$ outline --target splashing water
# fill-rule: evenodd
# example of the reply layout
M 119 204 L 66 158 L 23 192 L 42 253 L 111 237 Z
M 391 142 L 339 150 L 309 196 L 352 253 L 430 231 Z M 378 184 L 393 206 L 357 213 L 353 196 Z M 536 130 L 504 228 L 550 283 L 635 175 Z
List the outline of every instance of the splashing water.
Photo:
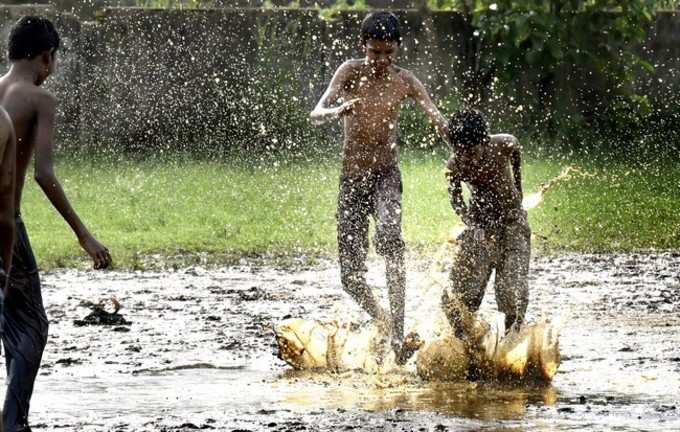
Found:
M 429 379 L 462 379 L 466 376 L 469 364 L 474 363 L 475 367 L 483 369 L 486 375 L 496 378 L 500 376 L 522 377 L 529 372 L 536 378 L 551 380 L 556 372 L 560 362 L 558 338 L 559 328 L 547 322 L 526 325 L 517 331 L 513 331 L 504 337 L 505 329 L 499 319 L 489 324 L 470 315 L 469 327 L 475 336 L 473 343 L 466 346 L 450 335 L 450 326 L 440 306 L 440 298 L 449 281 L 442 273 L 446 256 L 450 256 L 457 237 L 466 228 L 462 222 L 453 227 L 452 237 L 436 253 L 432 264 L 426 273 L 415 315 L 417 319 L 411 329 L 428 342 L 420 351 L 415 365 L 419 376 Z M 342 370 L 357 369 L 380 375 L 400 369 L 396 364 L 394 353 L 386 347 L 387 338 L 376 324 L 355 328 L 337 321 L 326 322 L 291 319 L 280 324 L 275 329 L 280 358 L 297 369 Z M 583 176 L 589 175 L 576 166 L 568 166 L 557 176 L 542 184 L 538 191 L 527 196 L 523 201 L 523 207 L 527 210 L 534 209 L 543 202 L 545 194 L 561 182 L 571 179 L 576 174 Z
M 417 310 L 416 317 L 427 317 L 427 319 L 418 319 L 415 330 L 426 340 L 441 337 L 449 328 L 449 324 L 439 304 L 443 291 L 448 284 L 448 280 L 442 273 L 446 256 L 450 256 L 456 251 L 451 248 L 456 246 L 458 236 L 465 230 L 465 224 L 461 221 L 452 228 L 447 242 L 442 245 L 434 256 L 433 262 L 426 274 L 427 282 L 423 286 L 419 297 L 421 301 Z M 525 210 L 529 211 L 539 206 L 543 201 L 546 193 L 554 188 L 560 183 L 572 179 L 575 175 L 586 176 L 593 176 L 576 166 L 567 166 L 556 176 L 542 184 L 538 191 L 524 197 L 522 204 Z M 502 323 L 498 320 L 490 325 L 497 333 L 502 334 Z

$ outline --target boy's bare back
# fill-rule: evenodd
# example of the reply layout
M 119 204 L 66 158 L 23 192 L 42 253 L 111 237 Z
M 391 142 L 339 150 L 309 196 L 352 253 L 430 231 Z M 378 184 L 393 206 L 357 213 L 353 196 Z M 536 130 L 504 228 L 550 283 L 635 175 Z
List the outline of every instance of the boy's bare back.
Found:
M 0 103 L 5 109 L 13 121 L 16 137 L 16 179 L 15 208 L 19 211 L 26 174 L 31 159 L 34 153 L 37 142 L 51 141 L 56 108 L 56 99 L 51 93 L 31 83 L 11 79 L 8 75 L 0 79 Z

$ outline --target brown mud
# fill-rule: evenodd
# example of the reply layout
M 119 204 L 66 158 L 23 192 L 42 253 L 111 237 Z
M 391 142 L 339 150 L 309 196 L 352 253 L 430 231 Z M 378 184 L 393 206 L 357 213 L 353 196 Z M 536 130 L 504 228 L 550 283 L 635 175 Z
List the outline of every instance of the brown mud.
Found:
M 84 431 L 260 431 L 412 430 L 421 431 L 470 430 L 554 431 L 571 430 L 642 430 L 657 431 L 680 430 L 680 253 L 627 255 L 570 255 L 540 258 L 532 261 L 530 319 L 551 318 L 561 324 L 560 345 L 564 360 L 552 384 L 545 386 L 516 386 L 475 383 L 456 384 L 424 383 L 413 376 L 391 377 L 389 386 L 382 377 L 353 374 L 315 374 L 294 372 L 276 357 L 271 325 L 287 317 L 367 319 L 340 289 L 337 267 L 332 263 L 295 271 L 245 265 L 216 269 L 193 268 L 166 272 L 93 272 L 59 271 L 43 275 L 44 299 L 51 325 L 50 336 L 33 397 L 31 420 L 35 430 Z M 424 313 L 422 304 L 437 305 L 439 292 L 421 289 L 432 277 L 425 262 L 408 274 L 407 326 Z M 73 324 L 92 313 L 92 305 L 112 297 L 121 301 L 120 314 L 130 323 L 109 326 Z M 489 291 L 481 309 L 488 319 L 495 318 L 493 293 Z M 368 280 L 383 286 L 381 265 L 372 262 Z M 445 280 L 444 269 L 434 276 Z

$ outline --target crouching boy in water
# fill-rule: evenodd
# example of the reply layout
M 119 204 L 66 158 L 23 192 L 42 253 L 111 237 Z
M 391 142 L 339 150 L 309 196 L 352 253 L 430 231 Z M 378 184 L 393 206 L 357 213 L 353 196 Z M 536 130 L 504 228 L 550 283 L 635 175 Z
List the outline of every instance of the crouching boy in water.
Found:
M 108 250 L 91 235 L 69 203 L 54 172 L 53 161 L 53 135 L 56 101 L 55 97 L 40 86 L 54 71 L 60 39 L 52 23 L 47 19 L 29 16 L 21 18 L 11 29 L 8 49 L 11 66 L 9 72 L 0 79 L 0 106 L 4 107 L 11 118 L 16 136 L 16 161 L 13 167 L 16 184 L 14 199 L 15 217 L 15 241 L 7 291 L 2 319 L 3 323 L 3 341 L 8 379 L 3 414 L 5 432 L 26 431 L 30 430 L 28 423 L 29 406 L 34 384 L 47 338 L 48 323 L 42 300 L 41 289 L 37 266 L 20 213 L 20 207 L 23 187 L 30 160 L 35 152 L 35 178 L 49 200 L 74 231 L 82 247 L 93 259 L 95 268 L 105 268 L 112 262 Z
M 518 327 L 523 321 L 528 302 L 528 274 L 530 258 L 530 232 L 526 212 L 522 207 L 521 166 L 521 150 L 517 138 L 507 134 L 488 135 L 486 119 L 478 112 L 471 109 L 454 114 L 449 123 L 449 136 L 455 152 L 447 164 L 448 187 L 452 207 L 467 226 L 464 232 L 458 238 L 460 249 L 451 271 L 451 293 L 445 292 L 443 298 L 444 310 L 454 330 L 459 338 L 467 329 L 462 328 L 462 314 L 476 312 L 480 305 L 492 270 L 496 270 L 495 287 L 496 301 L 501 312 L 505 313 L 505 327 L 508 332 L 513 326 Z M 465 182 L 471 194 L 468 206 L 463 200 L 461 182 Z
M 342 286 L 374 320 L 391 323 L 392 344 L 396 351 L 401 348 L 404 330 L 405 281 L 404 254 L 405 245 L 401 233 L 401 203 L 402 185 L 398 162 L 397 139 L 398 121 L 402 100 L 413 98 L 432 122 L 436 125 L 442 137 L 446 137 L 446 121 L 431 100 L 421 82 L 410 72 L 393 64 L 401 41 L 399 22 L 395 15 L 385 12 L 369 14 L 362 23 L 360 37 L 366 58 L 346 61 L 336 71 L 329 86 L 309 117 L 316 123 L 342 118 L 344 123 L 343 159 L 337 208 L 337 233 Z M 376 221 L 375 243 L 376 251 L 385 258 L 391 317 L 382 308 L 365 280 L 368 243 L 369 215 Z

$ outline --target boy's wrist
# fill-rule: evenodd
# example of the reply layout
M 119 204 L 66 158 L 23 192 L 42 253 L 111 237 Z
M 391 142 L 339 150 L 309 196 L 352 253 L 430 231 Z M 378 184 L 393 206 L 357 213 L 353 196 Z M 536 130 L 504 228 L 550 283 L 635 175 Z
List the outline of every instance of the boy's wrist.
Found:
M 77 237 L 80 242 L 83 242 L 87 240 L 91 237 L 91 235 L 87 229 L 83 227 L 83 228 L 77 231 L 76 234 Z

